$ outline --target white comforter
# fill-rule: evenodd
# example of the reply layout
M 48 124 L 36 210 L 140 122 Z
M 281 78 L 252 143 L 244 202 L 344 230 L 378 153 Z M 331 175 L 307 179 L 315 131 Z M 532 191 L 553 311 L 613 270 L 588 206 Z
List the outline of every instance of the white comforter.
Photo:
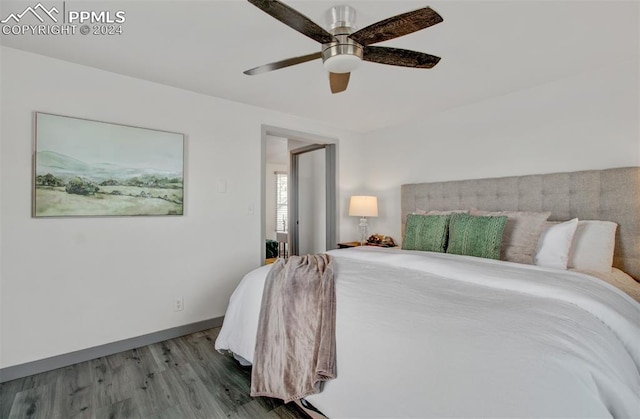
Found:
M 578 273 L 453 255 L 364 247 L 329 252 L 337 261 L 337 379 L 327 383 L 322 392 L 306 399 L 330 418 L 469 417 L 597 417 L 640 418 L 640 304 L 622 292 L 598 279 Z M 223 327 L 215 345 L 218 350 L 229 350 L 247 360 L 252 361 L 263 284 L 269 265 L 247 274 L 232 296 Z

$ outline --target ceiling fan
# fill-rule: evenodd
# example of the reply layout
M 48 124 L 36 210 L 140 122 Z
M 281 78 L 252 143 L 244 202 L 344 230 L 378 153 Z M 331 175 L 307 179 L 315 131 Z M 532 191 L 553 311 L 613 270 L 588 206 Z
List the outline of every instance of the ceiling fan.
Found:
M 321 52 L 291 58 L 256 67 L 243 72 L 248 75 L 255 75 L 322 58 L 325 69 L 329 72 L 331 93 L 338 93 L 346 90 L 351 73 L 363 60 L 376 63 L 415 68 L 431 68 L 439 62 L 439 57 L 420 52 L 396 48 L 370 46 L 373 44 L 389 40 L 421 30 L 443 21 L 442 17 L 430 7 L 423 8 L 391 17 L 358 30 L 355 27 L 355 10 L 349 6 L 334 6 L 327 12 L 331 27 L 327 31 L 296 10 L 278 0 L 247 0 L 252 4 L 288 26 L 322 44 Z

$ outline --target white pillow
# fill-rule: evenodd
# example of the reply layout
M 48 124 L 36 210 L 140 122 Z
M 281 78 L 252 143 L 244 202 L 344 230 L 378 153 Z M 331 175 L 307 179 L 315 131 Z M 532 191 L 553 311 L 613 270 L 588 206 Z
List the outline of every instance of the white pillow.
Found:
M 534 257 L 534 265 L 566 270 L 568 264 L 571 247 L 575 232 L 578 225 L 578 217 L 561 223 L 556 223 L 548 222 L 539 239 L 536 253 Z
M 612 268 L 615 239 L 617 224 L 609 221 L 581 220 L 578 223 L 569 257 L 568 267 L 583 270 L 590 270 L 600 272 L 610 272 Z

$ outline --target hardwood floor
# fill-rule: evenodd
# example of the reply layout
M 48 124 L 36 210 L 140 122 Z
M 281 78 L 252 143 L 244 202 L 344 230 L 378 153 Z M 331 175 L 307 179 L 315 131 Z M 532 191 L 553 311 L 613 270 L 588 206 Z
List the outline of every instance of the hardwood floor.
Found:
M 209 330 L 51 371 L 0 384 L 0 418 L 87 419 L 111 418 L 205 419 L 226 418 L 309 418 L 294 403 L 284 404 L 278 399 L 250 397 L 250 368 L 241 367 L 231 356 L 219 354 L 213 345 L 220 328 Z

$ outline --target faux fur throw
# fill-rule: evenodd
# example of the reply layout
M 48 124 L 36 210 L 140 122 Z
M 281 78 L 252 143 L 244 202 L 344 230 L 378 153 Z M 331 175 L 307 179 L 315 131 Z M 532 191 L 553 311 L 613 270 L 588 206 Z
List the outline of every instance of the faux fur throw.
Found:
M 252 372 L 251 389 L 251 396 L 264 396 L 282 399 L 285 403 L 319 392 L 322 382 L 336 377 L 335 352 L 335 316 L 336 306 L 333 261 L 326 253 L 317 255 L 293 256 L 287 260 L 281 259 L 274 264 L 267 277 L 263 294 Z

